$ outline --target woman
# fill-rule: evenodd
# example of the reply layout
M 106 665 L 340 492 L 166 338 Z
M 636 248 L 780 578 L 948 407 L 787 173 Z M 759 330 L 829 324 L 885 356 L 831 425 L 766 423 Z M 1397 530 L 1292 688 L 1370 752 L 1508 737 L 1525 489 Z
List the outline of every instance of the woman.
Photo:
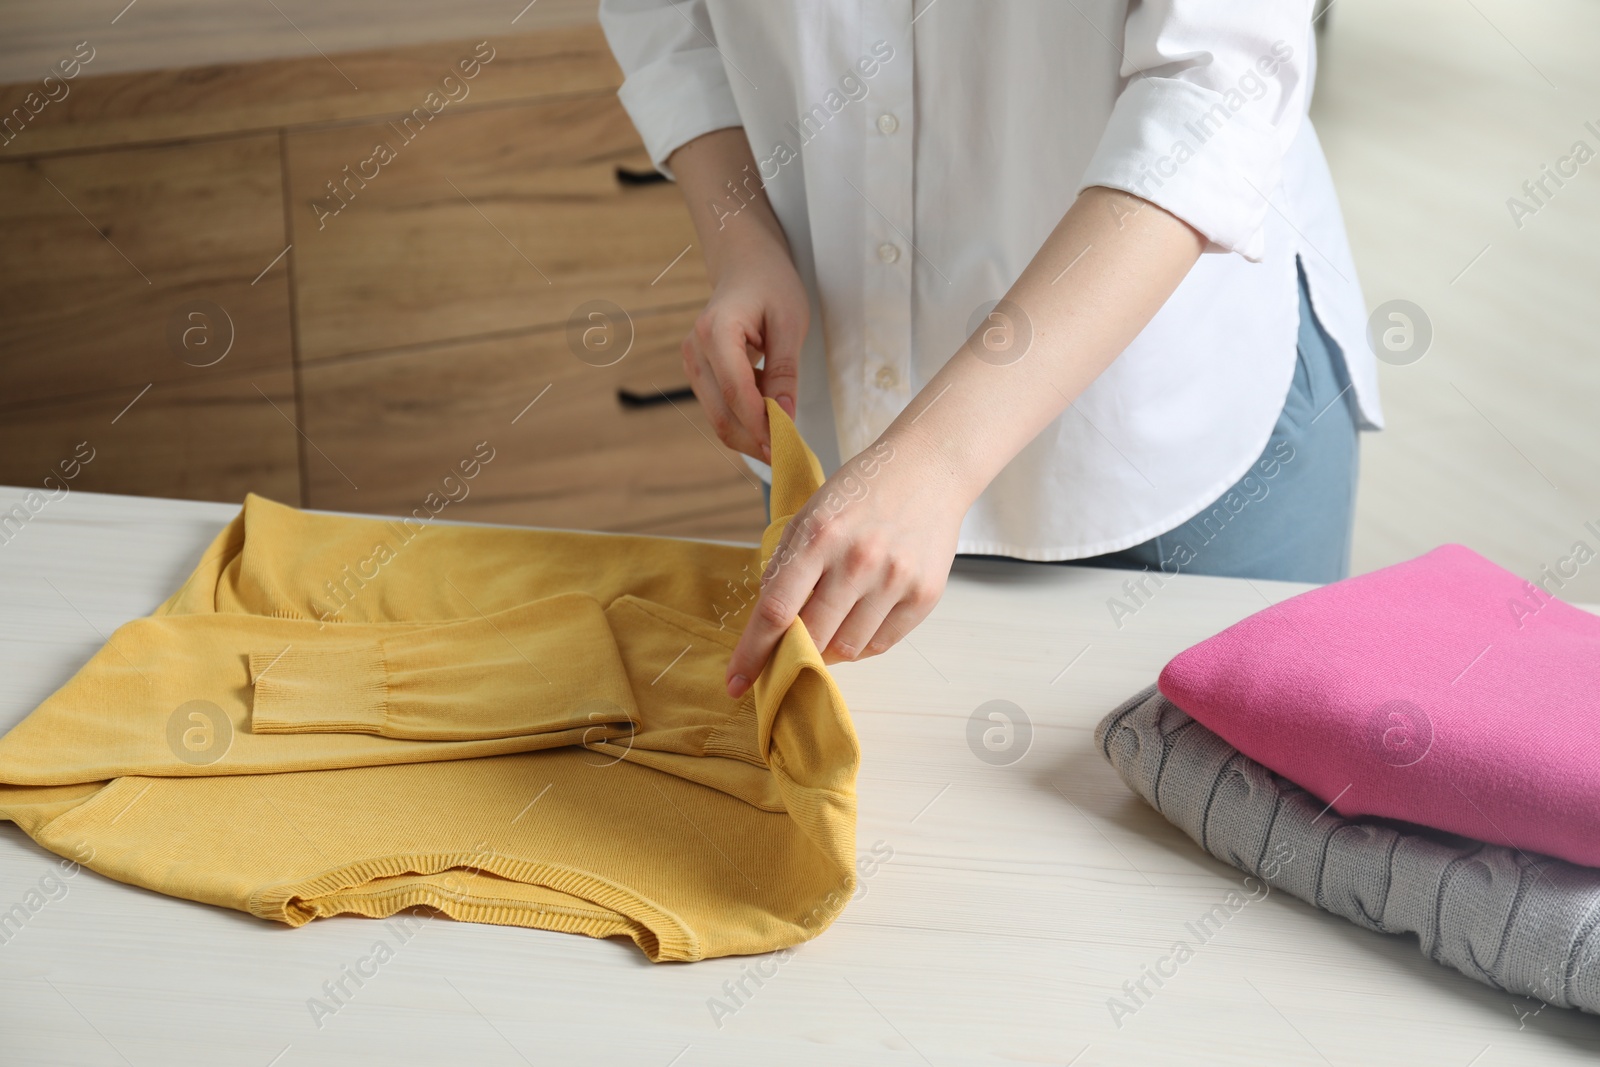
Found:
M 1315 60 L 1309 1 L 1095 0 L 861 2 L 602 0 L 600 20 L 627 79 L 619 95 L 659 167 L 681 184 L 714 289 L 683 350 L 693 390 L 725 444 L 755 458 L 771 458 L 763 397 L 788 411 L 831 477 L 789 525 L 728 669 L 729 693 L 743 694 L 797 614 L 830 662 L 886 651 L 935 605 L 957 552 L 1183 572 L 1329 582 L 1347 571 L 1359 431 L 1381 426 L 1374 357 L 1364 340 L 1364 309 L 1325 161 L 1306 116 Z

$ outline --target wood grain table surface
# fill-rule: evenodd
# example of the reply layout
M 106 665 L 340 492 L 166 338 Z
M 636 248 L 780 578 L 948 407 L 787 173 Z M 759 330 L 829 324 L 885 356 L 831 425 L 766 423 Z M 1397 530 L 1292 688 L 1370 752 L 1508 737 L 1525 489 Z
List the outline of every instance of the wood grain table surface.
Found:
M 961 560 L 935 613 L 887 656 L 834 669 L 863 744 L 858 839 L 865 874 L 857 898 L 832 928 L 791 955 L 651 966 L 629 942 L 422 918 L 403 937 L 379 921 L 337 916 L 296 929 L 119 883 L 84 869 L 0 943 L 0 1065 L 23 1065 L 615 1064 L 668 1067 L 711 1065 L 1212 1064 L 1476 1066 L 1591 1063 L 1600 1052 L 1600 1021 L 1485 988 L 1422 957 L 1414 939 L 1375 935 L 1277 892 L 1242 907 L 1132 1014 L 1114 1019 L 1108 1002 L 1189 934 L 1187 926 L 1243 886 L 1244 876 L 1210 857 L 1127 790 L 1091 745 L 1095 723 L 1182 649 L 1304 586 L 1187 576 L 1171 579 L 1118 625 L 1108 608 L 1128 573 L 999 561 Z M 117 625 L 148 613 L 182 581 L 236 506 L 75 493 L 51 503 L 0 541 L 0 730 L 8 729 L 72 675 Z M 0 824 L 0 913 L 21 902 L 57 862 L 10 823 Z M 394 951 L 331 1015 L 308 1006 L 383 937 Z M 991 701 L 1010 702 L 1011 749 L 972 743 L 972 718 Z M 0 513 L 22 499 L 24 489 L 0 489 Z

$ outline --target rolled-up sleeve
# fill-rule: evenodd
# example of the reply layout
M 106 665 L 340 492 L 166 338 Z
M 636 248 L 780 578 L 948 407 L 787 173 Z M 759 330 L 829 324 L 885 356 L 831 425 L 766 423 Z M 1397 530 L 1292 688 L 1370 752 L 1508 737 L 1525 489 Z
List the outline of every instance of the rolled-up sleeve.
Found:
M 601 25 L 625 78 L 619 97 L 658 169 L 670 176 L 665 160 L 680 146 L 705 133 L 742 124 L 705 4 L 699 0 L 601 0 L 599 14 Z
M 1264 252 L 1263 224 L 1271 208 L 1268 199 L 1279 186 L 1282 160 L 1304 118 L 1311 65 L 1310 0 L 1216 3 L 1212 0 L 1161 0 L 1134 6 L 1124 25 L 1122 76 L 1126 82 L 1078 189 L 1100 185 L 1132 192 L 1183 219 L 1208 239 L 1207 251 L 1236 252 L 1254 261 Z

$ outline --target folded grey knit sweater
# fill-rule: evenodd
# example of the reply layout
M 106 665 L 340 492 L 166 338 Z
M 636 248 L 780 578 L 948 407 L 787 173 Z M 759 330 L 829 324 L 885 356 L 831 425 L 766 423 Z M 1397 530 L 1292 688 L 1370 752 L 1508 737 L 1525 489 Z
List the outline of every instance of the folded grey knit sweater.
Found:
M 1416 935 L 1424 954 L 1494 988 L 1600 1014 L 1600 870 L 1387 820 L 1341 818 L 1305 791 L 1238 752 L 1150 686 L 1114 710 L 1096 727 L 1096 745 L 1132 789 L 1214 856 L 1305 901 L 1376 932 Z

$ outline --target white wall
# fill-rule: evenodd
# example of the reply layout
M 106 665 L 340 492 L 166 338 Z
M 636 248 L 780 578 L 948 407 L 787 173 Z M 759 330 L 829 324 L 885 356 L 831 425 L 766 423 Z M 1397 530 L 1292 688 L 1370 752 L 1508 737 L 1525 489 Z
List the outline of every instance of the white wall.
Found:
M 1380 368 L 1389 429 L 1363 438 L 1363 477 L 1354 543 L 1357 572 L 1397 562 L 1446 541 L 1461 542 L 1530 580 L 1568 554 L 1579 539 L 1600 553 L 1600 503 L 1600 97 L 1600 4 L 1578 0 L 1338 0 L 1330 12 L 1313 115 L 1338 185 L 1369 309 L 1390 298 L 1405 298 L 1425 308 L 1435 329 L 1432 349 L 1417 364 Z M 1518 228 L 1505 203 L 1580 141 L 1598 154 Z M 1600 602 L 1599 557 L 1557 592 L 1564 599 Z

